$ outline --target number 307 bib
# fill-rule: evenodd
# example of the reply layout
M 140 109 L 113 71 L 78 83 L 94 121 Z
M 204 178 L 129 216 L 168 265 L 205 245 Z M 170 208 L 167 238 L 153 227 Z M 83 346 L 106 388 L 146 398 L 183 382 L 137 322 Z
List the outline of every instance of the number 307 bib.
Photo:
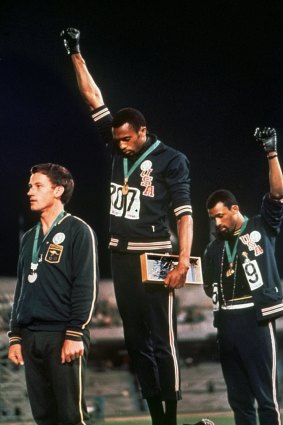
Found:
M 137 188 L 131 187 L 128 188 L 128 192 L 126 196 L 123 195 L 122 190 L 122 186 L 111 182 L 111 201 L 110 214 L 118 217 L 122 217 L 133 220 L 138 220 L 140 215 L 140 192 Z

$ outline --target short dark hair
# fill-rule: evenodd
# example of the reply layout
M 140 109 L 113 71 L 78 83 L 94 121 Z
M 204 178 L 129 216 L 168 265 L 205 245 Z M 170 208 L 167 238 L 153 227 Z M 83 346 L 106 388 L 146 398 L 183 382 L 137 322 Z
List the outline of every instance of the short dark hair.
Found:
M 233 205 L 238 205 L 238 202 L 234 194 L 228 190 L 222 189 L 218 190 L 217 190 L 210 194 L 206 202 L 206 208 L 209 209 L 213 208 L 218 202 L 222 202 L 224 205 L 230 209 Z
M 72 176 L 68 169 L 62 165 L 50 163 L 44 163 L 38 164 L 33 166 L 30 170 L 31 174 L 40 173 L 46 175 L 50 179 L 51 183 L 57 186 L 64 186 L 64 191 L 61 197 L 61 200 L 64 205 L 68 203 L 71 199 L 74 188 L 74 181 Z
M 120 109 L 114 116 L 113 118 L 112 125 L 113 128 L 117 128 L 121 126 L 126 123 L 127 123 L 132 126 L 135 131 L 137 132 L 141 129 L 139 128 L 146 126 L 146 122 L 145 118 L 142 113 L 138 110 L 133 108 L 128 107 L 126 108 Z

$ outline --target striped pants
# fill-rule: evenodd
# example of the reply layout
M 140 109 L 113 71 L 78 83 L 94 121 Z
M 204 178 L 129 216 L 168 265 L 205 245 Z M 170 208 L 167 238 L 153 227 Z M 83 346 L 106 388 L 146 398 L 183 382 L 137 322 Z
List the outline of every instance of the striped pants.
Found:
M 159 397 L 163 400 L 181 400 L 179 362 L 178 357 L 176 310 L 174 292 L 158 284 L 143 284 L 141 278 L 140 254 L 112 252 L 111 256 L 112 266 L 112 273 L 117 304 L 123 323 L 125 342 L 133 368 L 138 378 L 144 398 Z
M 34 331 L 24 330 L 22 335 L 23 339 L 22 343 L 22 347 L 25 365 L 25 371 L 28 394 L 34 419 L 37 424 L 42 425 L 89 425 L 90 421 L 86 406 L 84 399 L 84 379 L 89 343 L 89 336 L 87 332 L 84 336 L 84 356 L 77 359 L 69 363 L 61 364 L 61 350 L 66 332 L 58 332 Z
M 219 330 L 219 343 L 220 357 L 224 378 L 226 382 L 228 395 L 228 400 L 231 407 L 233 409 L 236 425 L 256 425 L 256 413 L 255 400 L 257 404 L 257 411 L 260 425 L 280 425 L 281 421 L 278 403 L 277 384 L 276 349 L 275 330 L 274 322 L 268 322 L 259 324 L 256 319 L 254 308 L 243 309 L 230 311 L 220 311 Z

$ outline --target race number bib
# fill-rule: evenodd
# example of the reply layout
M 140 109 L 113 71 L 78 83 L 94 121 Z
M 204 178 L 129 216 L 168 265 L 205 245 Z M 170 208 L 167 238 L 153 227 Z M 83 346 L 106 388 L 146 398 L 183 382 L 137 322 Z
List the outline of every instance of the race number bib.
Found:
M 122 186 L 111 182 L 111 199 L 110 214 L 118 217 L 122 217 L 133 220 L 138 220 L 140 215 L 140 190 L 129 186 L 127 195 L 125 196 L 122 195 Z
M 263 285 L 262 277 L 256 260 L 250 260 L 248 261 L 247 261 L 242 264 L 246 277 L 247 280 L 249 284 L 251 291 L 255 290 Z
M 217 283 L 213 283 L 212 287 L 213 287 L 212 299 L 213 307 L 213 311 L 218 311 L 219 309 L 219 300 L 218 285 Z

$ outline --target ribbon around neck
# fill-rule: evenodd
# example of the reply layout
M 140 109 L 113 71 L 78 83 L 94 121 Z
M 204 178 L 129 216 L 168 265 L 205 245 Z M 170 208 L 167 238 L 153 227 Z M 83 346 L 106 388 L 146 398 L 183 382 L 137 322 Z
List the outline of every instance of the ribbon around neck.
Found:
M 150 146 L 134 163 L 130 169 L 129 171 L 128 168 L 128 158 L 124 158 L 123 162 L 124 174 L 124 179 L 128 179 L 129 177 L 142 161 L 160 144 L 160 141 L 156 139 L 155 143 Z
M 239 233 L 237 236 L 232 253 L 231 252 L 230 247 L 228 241 L 225 241 L 225 248 L 228 260 L 229 263 L 233 263 L 235 259 L 238 243 L 240 235 L 242 234 L 246 227 L 248 220 L 248 219 L 245 215 L 244 220 Z
M 43 242 L 44 242 L 51 231 L 58 223 L 64 215 L 65 213 L 64 209 L 57 217 L 52 224 L 48 231 L 44 236 L 40 245 L 38 246 L 39 233 L 41 228 L 41 223 L 39 222 L 37 223 L 35 235 L 33 244 L 32 255 L 32 263 L 36 264 L 38 261 L 38 259 L 39 251 L 41 247 Z

